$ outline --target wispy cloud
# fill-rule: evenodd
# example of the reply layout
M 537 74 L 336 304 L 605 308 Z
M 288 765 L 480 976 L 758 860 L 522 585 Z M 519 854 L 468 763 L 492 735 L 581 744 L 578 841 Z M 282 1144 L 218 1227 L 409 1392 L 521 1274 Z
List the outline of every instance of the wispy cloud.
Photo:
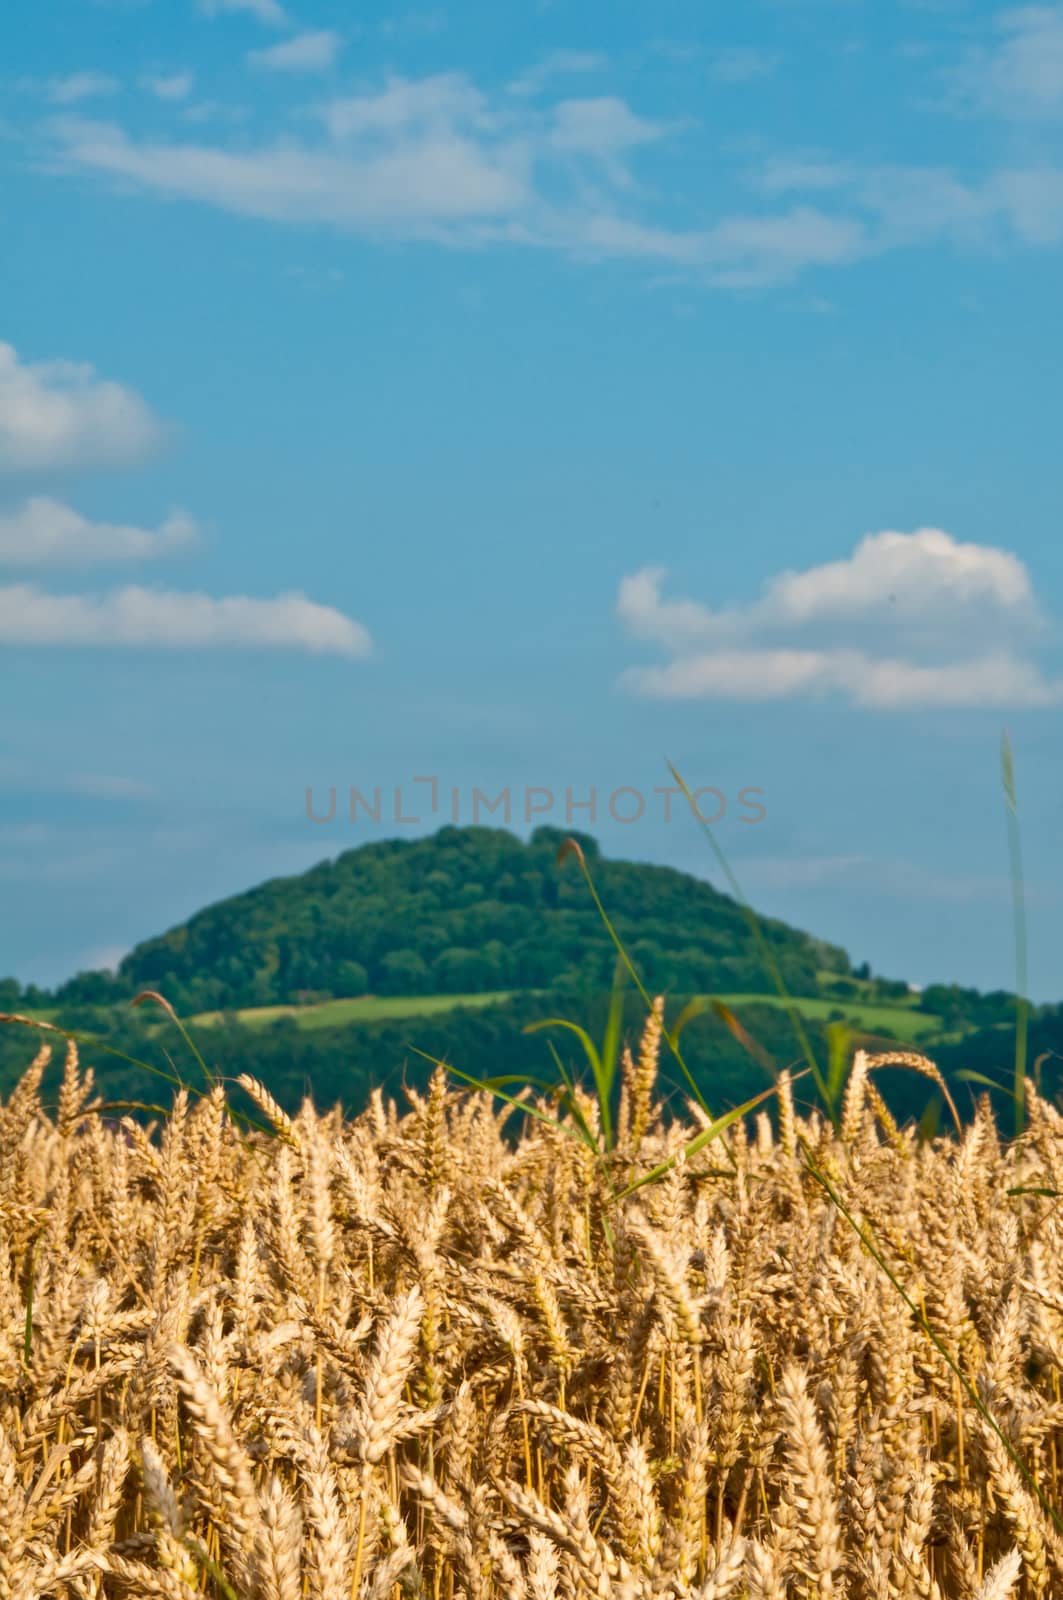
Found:
M 132 181 L 158 193 L 204 202 L 233 213 L 290 223 L 328 223 L 347 228 L 382 228 L 424 237 L 446 223 L 510 215 L 520 210 L 527 196 L 523 152 L 509 148 L 490 150 L 449 130 L 354 153 L 333 147 L 314 148 L 288 143 L 238 151 L 187 143 L 135 142 L 114 125 L 70 121 L 57 129 L 67 164 Z
M 993 18 L 993 40 L 972 49 L 958 69 L 948 75 L 950 88 L 960 104 L 1017 121 L 1063 118 L 1063 5 L 1030 5 L 1002 11 Z
M 755 890 L 807 891 L 819 889 L 835 889 L 902 900 L 926 900 L 949 904 L 1004 903 L 1010 901 L 1014 888 L 1007 873 L 950 872 L 911 860 L 879 859 L 860 853 L 828 855 L 748 856 L 735 861 L 735 868 L 742 883 Z M 1043 905 L 1053 904 L 1057 897 L 1053 890 L 1032 886 L 1030 896 Z
M 32 497 L 16 510 L 0 511 L 0 566 L 36 567 L 53 566 L 74 567 L 105 563 L 155 559 L 197 542 L 198 526 L 187 514 L 175 510 L 158 529 L 151 531 L 132 526 L 91 521 L 70 507 L 49 497 Z
M 106 971 L 112 973 L 117 972 L 121 962 L 129 952 L 129 947 L 121 945 L 90 946 L 84 953 L 76 967 L 77 972 L 87 972 Z
M 104 773 L 77 773 L 70 776 L 65 785 L 70 792 L 91 798 L 122 801 L 153 799 L 158 793 L 154 786 L 140 779 L 133 779 L 120 774 Z
M 265 25 L 273 27 L 283 27 L 288 25 L 288 15 L 277 0 L 200 0 L 200 10 L 210 18 L 225 13 L 245 13 Z
M 865 221 L 804 204 L 787 205 L 769 214 L 736 212 L 698 229 L 674 227 L 644 214 L 633 214 L 628 197 L 634 192 L 643 211 L 641 185 L 631 185 L 628 164 L 645 147 L 680 134 L 638 114 L 617 96 L 563 100 L 549 107 L 516 109 L 511 99 L 499 106 L 462 74 L 442 74 L 416 80 L 393 78 L 375 92 L 335 99 L 318 108 L 326 139 L 256 147 L 135 139 L 116 124 L 72 118 L 53 122 L 54 156 L 61 166 L 242 214 L 290 224 L 328 223 L 341 228 L 478 246 L 493 242 L 558 250 L 584 258 L 626 258 L 677 267 L 712 283 L 743 286 L 786 281 L 811 266 L 839 265 L 859 258 L 872 248 Z
M 317 604 L 298 591 L 269 599 L 234 596 L 215 598 L 202 593 L 130 587 L 97 596 L 54 594 L 26 584 L 0 587 L 0 645 L 160 649 L 294 649 L 314 654 L 358 658 L 369 654 L 372 640 L 364 626 L 331 607 Z
M 119 383 L 99 378 L 91 365 L 63 360 L 22 363 L 12 345 L 0 342 L 0 472 L 125 464 L 143 459 L 157 447 L 164 431 L 144 401 L 135 392 Z
M 709 62 L 709 75 L 718 82 L 725 84 L 738 85 L 764 80 L 774 75 L 779 63 L 778 55 L 754 47 L 735 46 L 716 51 Z
M 392 74 L 380 89 L 330 100 L 319 108 L 319 116 L 334 141 L 346 145 L 365 140 L 419 140 L 427 136 L 480 137 L 487 141 L 497 133 L 498 119 L 492 115 L 489 100 L 464 73 L 450 72 L 414 79 Z
M 389 78 L 381 85 L 306 108 L 301 134 L 266 142 L 218 135 L 193 141 L 141 135 L 114 121 L 55 116 L 42 132 L 50 171 L 114 180 L 127 194 L 131 188 L 290 225 L 328 224 L 341 229 L 480 248 L 492 244 L 556 250 L 587 259 L 626 258 L 676 269 L 689 279 L 720 287 L 749 288 L 789 283 L 810 270 L 844 267 L 894 250 L 948 243 L 966 249 L 1053 245 L 1063 240 L 1063 167 L 1046 163 L 998 167 L 969 174 L 942 167 L 836 160 L 828 153 L 780 152 L 751 169 L 740 152 L 734 178 L 748 189 L 748 202 L 676 212 L 665 187 L 645 179 L 651 148 L 655 175 L 666 159 L 674 172 L 695 132 L 687 121 L 650 118 L 617 94 L 549 98 L 536 87 L 569 70 L 597 70 L 598 57 L 578 52 L 551 57 L 507 90 L 488 92 L 461 72 Z M 262 64 L 325 65 L 331 56 L 323 34 L 302 34 L 256 56 Z
M 118 80 L 111 76 L 94 71 L 82 71 L 69 75 L 49 80 L 45 87 L 46 98 L 54 105 L 69 106 L 90 98 L 109 96 L 117 92 L 120 87 Z
M 577 76 L 589 76 L 602 72 L 608 66 L 608 57 L 601 52 L 570 50 L 558 50 L 551 53 L 509 83 L 509 93 L 519 97 L 533 97 L 541 94 L 559 79 Z
M 563 100 L 554 109 L 550 137 L 554 148 L 609 159 L 661 138 L 666 130 L 659 124 L 635 114 L 622 99 L 611 96 L 600 96 L 595 98 Z
M 853 161 L 791 157 L 770 160 L 750 177 L 753 187 L 770 196 L 816 196 L 821 204 L 827 195 L 836 209 L 862 221 L 871 254 L 945 241 L 970 249 L 993 249 L 1014 242 L 1030 246 L 1050 245 L 1063 239 L 1063 167 L 1047 161 L 1021 166 L 1002 166 L 968 179 L 945 167 L 886 165 L 863 166 Z
M 158 99 L 167 102 L 175 103 L 187 100 L 194 87 L 194 76 L 189 70 L 170 74 L 145 74 L 140 80 L 141 86 Z
M 327 70 L 335 63 L 343 42 L 340 34 L 331 30 L 301 32 L 290 39 L 267 48 L 252 50 L 248 55 L 248 62 L 257 69 L 289 73 L 307 73 Z
M 8 794 L 26 794 L 49 797 L 74 795 L 96 799 L 123 801 L 147 800 L 157 797 L 158 792 L 154 785 L 140 778 L 131 778 L 123 774 L 94 772 L 44 771 L 22 761 L 0 760 L 0 792 Z
M 709 698 L 756 701 L 835 696 L 868 708 L 1050 706 L 1063 703 L 1063 681 L 1046 679 L 1029 651 L 1041 625 L 1025 565 L 1009 551 L 957 541 L 941 530 L 925 529 L 909 534 L 890 531 L 867 536 L 846 559 L 771 578 L 756 602 L 714 610 L 696 601 L 666 599 L 662 594 L 663 571 L 649 567 L 621 581 L 617 611 L 631 635 L 663 646 L 671 657 L 665 664 L 630 668 L 623 681 L 634 692 L 656 698 Z

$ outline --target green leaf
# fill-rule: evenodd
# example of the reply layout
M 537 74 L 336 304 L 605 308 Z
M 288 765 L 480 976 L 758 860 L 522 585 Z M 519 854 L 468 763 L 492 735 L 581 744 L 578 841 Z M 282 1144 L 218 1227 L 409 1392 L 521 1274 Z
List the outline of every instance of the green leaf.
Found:
M 975 1083 L 989 1088 L 1010 1097 L 1012 1091 L 999 1082 L 971 1069 L 959 1069 L 952 1075 L 959 1081 Z
M 853 1039 L 852 1031 L 846 1023 L 837 1021 L 827 1024 L 825 1029 L 828 1046 L 828 1069 L 827 1086 L 829 1098 L 829 1109 L 833 1116 L 835 1108 L 839 1105 Z

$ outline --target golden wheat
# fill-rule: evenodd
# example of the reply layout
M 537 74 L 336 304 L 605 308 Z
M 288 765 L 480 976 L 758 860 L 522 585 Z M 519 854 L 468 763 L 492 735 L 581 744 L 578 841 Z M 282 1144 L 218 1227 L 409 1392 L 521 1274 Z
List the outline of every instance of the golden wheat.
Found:
M 182 1090 L 163 1125 L 108 1122 L 70 1046 L 54 1116 L 41 1103 L 43 1052 L 0 1111 L 0 1598 L 236 1595 L 242 1600 L 614 1600 L 990 1600 L 1063 1594 L 1063 1492 L 1063 1223 L 1054 1197 L 1063 1173 L 1063 1118 L 1028 1085 L 1029 1133 L 1003 1144 L 985 1100 L 963 1134 L 926 1143 L 891 1121 L 860 1056 L 849 1079 L 839 1133 L 817 1112 L 799 1116 L 788 1079 L 780 1085 L 778 1138 L 765 1116 L 724 1134 L 729 1162 L 681 1153 L 697 1129 L 664 1118 L 655 1094 L 661 1007 L 624 1065 L 617 1148 L 603 1160 L 543 1118 L 527 1117 L 517 1138 L 488 1094 L 451 1092 L 441 1071 L 405 1110 L 376 1096 L 364 1115 L 348 1123 L 307 1103 L 291 1118 L 253 1078 L 239 1084 L 271 1128 L 249 1133 L 220 1088 L 194 1100 Z M 635 1179 L 672 1158 L 663 1182 L 621 1195 Z

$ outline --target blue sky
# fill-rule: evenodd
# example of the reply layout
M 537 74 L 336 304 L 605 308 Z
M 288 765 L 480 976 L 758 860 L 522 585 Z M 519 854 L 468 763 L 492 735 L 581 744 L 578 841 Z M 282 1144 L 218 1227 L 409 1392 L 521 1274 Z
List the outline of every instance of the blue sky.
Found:
M 614 852 L 712 874 L 712 860 L 689 816 L 665 817 L 666 758 L 723 798 L 718 835 L 754 903 L 835 940 L 888 975 L 1006 987 L 1013 981 L 1010 893 L 998 750 L 1005 725 L 1014 741 L 1028 873 L 1032 992 L 1063 998 L 1059 955 L 1063 560 L 1058 378 L 1063 366 L 1063 5 L 1004 8 L 946 0 L 750 0 L 745 6 L 478 3 L 410 11 L 305 0 L 55 0 L 8 0 L 0 30 L 0 648 L 6 693 L 0 760 L 0 971 L 47 983 L 116 955 L 211 900 L 370 838 L 426 829 L 507 788 L 517 832 L 596 790 L 599 815 L 570 814 Z M 350 786 L 382 791 L 380 823 L 346 816 Z M 623 787 L 645 798 L 637 822 L 611 818 L 608 798 Z M 339 792 L 332 824 L 307 819 L 306 790 Z M 764 818 L 751 823 L 741 790 L 759 790 Z

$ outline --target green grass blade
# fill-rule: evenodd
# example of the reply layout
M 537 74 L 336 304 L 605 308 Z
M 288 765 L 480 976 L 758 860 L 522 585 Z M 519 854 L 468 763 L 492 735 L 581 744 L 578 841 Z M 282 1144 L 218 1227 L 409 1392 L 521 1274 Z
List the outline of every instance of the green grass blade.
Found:
M 586 1030 L 579 1025 L 565 1018 L 549 1017 L 526 1025 L 522 1031 L 526 1034 L 536 1033 L 550 1027 L 559 1027 L 567 1030 L 576 1035 L 582 1046 L 596 1081 L 601 1073 L 601 1065 L 597 1049 Z
M 559 1097 L 559 1103 L 568 1110 L 580 1129 L 584 1144 L 598 1152 L 598 1142 L 588 1124 L 577 1097 L 575 1084 L 564 1063 L 557 1048 L 552 1040 L 547 1040 L 546 1044 L 556 1065 L 561 1082 L 564 1087 L 564 1094 Z
M 825 1109 L 836 1130 L 838 1126 L 838 1114 L 809 1040 L 800 1013 L 788 991 L 757 916 L 744 895 L 711 826 L 699 812 L 688 786 L 672 762 L 668 762 L 669 771 L 687 800 L 693 814 L 706 836 L 735 899 L 742 909 L 764 965 L 788 1013 L 803 1055 Z
M 631 977 L 649 1013 L 653 1010 L 653 1002 L 630 958 L 601 900 L 586 862 L 583 851 L 575 839 L 567 839 L 558 853 L 558 861 L 561 865 L 571 853 L 575 855 L 597 911 L 627 971 Z M 678 1043 L 666 1029 L 662 1029 L 662 1036 L 678 1065 L 691 1092 L 701 1109 L 711 1117 L 711 1112 L 699 1087 L 689 1069 L 679 1049 Z
M 685 1158 L 697 1153 L 720 1136 L 731 1125 L 770 1097 L 778 1092 L 777 1086 L 773 1085 L 742 1104 L 717 1118 L 684 1147 L 681 1154 Z M 622 1199 L 649 1184 L 658 1182 L 674 1168 L 679 1158 L 676 1154 L 618 1192 L 617 1198 Z M 806 1074 L 802 1072 L 795 1076 L 795 1081 Z
M 1027 931 L 1021 843 L 1013 751 L 1007 731 L 1002 734 L 1001 755 L 1001 775 L 1005 799 L 1013 909 L 1016 976 L 1016 1024 L 1014 1084 L 1015 1136 L 1022 1134 L 1025 1124 L 1025 1087 L 1029 1012 L 1027 958 Z
M 78 1030 L 72 1030 L 40 1019 L 27 1017 L 17 1014 L 0 1013 L 0 1024 L 22 1025 L 43 1032 L 53 1033 L 67 1040 L 96 1049 L 126 1063 L 137 1067 L 174 1085 L 179 1089 L 185 1089 L 192 1093 L 202 1092 L 187 1084 L 175 1073 L 167 1073 L 162 1069 L 107 1044 L 97 1036 Z
M 615 967 L 606 1026 L 602 1047 L 599 1056 L 601 1070 L 598 1085 L 603 1141 L 607 1150 L 613 1146 L 612 1120 L 612 1098 L 618 1060 L 623 1019 L 624 995 L 623 981 L 625 969 L 618 955 Z
M 146 1003 L 157 1005 L 176 1025 L 184 1042 L 197 1062 L 211 1088 L 216 1087 L 216 1078 L 206 1063 L 194 1041 L 173 1006 L 158 992 L 151 990 L 143 990 L 130 1003 L 131 1009 Z
M 826 1024 L 826 1030 L 828 1045 L 828 1073 L 827 1082 L 831 1106 L 839 1104 L 844 1084 L 847 1065 L 850 1057 L 853 1040 L 853 1034 L 845 1022 L 835 1022 Z

